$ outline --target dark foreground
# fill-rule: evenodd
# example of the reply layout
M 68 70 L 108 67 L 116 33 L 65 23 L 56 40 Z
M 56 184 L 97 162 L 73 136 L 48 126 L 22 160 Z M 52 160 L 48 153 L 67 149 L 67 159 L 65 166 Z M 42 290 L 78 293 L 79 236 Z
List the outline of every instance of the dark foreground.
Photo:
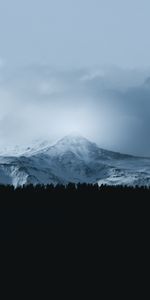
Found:
M 144 187 L 140 188 L 131 188 L 119 186 L 117 187 L 111 187 L 105 186 L 99 187 L 96 185 L 78 185 L 70 184 L 66 187 L 62 186 L 53 187 L 55 186 L 29 186 L 15 189 L 11 186 L 0 186 L 0 240 L 46 239 L 49 243 L 52 238 L 59 239 L 59 237 L 63 238 L 66 232 L 71 237 L 75 231 L 81 236 L 92 232 L 100 239 L 102 234 L 116 231 L 121 235 L 125 232 L 133 232 L 133 238 L 136 232 L 147 231 L 150 226 L 150 190 Z

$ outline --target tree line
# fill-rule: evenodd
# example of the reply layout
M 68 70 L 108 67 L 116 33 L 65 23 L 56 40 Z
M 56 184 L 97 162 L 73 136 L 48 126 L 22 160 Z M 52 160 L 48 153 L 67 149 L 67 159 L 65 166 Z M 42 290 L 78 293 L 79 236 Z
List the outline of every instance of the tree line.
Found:
M 135 185 L 137 186 L 118 185 L 114 186 L 102 184 L 102 185 L 95 184 L 77 183 L 79 184 L 72 183 L 70 183 L 66 185 L 59 184 L 55 185 L 52 184 L 44 185 L 41 184 L 33 185 L 32 184 L 15 187 L 12 185 L 0 185 L 0 193 L 5 192 L 11 192 L 15 193 L 22 192 L 44 192 L 42 193 L 51 192 L 78 192 L 82 191 L 89 192 L 116 192 L 122 191 L 125 192 L 150 192 L 150 187 L 146 186 L 141 186 Z

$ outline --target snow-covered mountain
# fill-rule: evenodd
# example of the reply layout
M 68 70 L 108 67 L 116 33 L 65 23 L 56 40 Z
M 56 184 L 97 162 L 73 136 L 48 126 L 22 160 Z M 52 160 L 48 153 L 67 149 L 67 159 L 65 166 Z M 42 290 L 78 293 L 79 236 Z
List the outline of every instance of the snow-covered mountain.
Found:
M 82 136 L 76 135 L 69 135 L 60 140 L 56 144 L 51 145 L 47 142 L 38 143 L 35 147 L 28 147 L 22 151 L 15 149 L 11 155 L 7 153 L 0 156 L 0 184 L 12 184 L 15 186 L 26 184 L 47 184 L 52 183 L 55 185 L 59 183 L 64 184 L 71 182 L 77 183 L 80 182 L 106 184 L 117 185 L 115 184 L 138 185 L 150 185 L 150 159 L 146 158 L 139 158 L 102 149 Z

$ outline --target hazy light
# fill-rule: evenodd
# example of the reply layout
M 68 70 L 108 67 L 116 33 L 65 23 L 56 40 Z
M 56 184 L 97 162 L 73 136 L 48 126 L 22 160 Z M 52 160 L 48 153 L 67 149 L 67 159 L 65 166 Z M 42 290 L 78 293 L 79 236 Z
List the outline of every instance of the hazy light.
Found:
M 149 155 L 150 151 L 149 133 L 150 127 L 150 106 L 149 102 L 150 96 L 150 89 L 148 84 L 150 71 L 139 71 L 121 70 L 116 68 L 108 70 L 100 68 L 100 71 L 88 70 L 53 70 L 49 67 L 28 66 L 29 67 L 12 70 L 4 68 L 5 72 L 1 72 L 2 78 L 0 85 L 0 144 L 29 144 L 32 140 L 39 139 L 47 139 L 51 142 L 73 132 L 77 132 L 82 135 L 97 143 L 103 148 L 129 153 L 144 155 Z M 130 85 L 128 78 L 131 78 Z

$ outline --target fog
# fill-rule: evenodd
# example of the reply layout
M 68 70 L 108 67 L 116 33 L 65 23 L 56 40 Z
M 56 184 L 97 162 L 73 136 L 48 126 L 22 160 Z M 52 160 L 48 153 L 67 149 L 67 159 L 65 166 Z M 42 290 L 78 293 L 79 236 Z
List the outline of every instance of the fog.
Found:
M 51 65 L 78 67 L 91 66 L 100 64 L 113 64 L 130 68 L 147 66 L 149 64 L 150 42 L 149 38 L 150 18 L 149 19 L 150 4 L 150 0 L 12 0 L 0 0 L 0 56 L 11 65 L 19 65 L 36 62 L 45 62 Z
M 150 156 L 150 141 L 149 137 L 150 127 L 150 70 L 149 66 L 150 42 L 149 36 L 150 20 L 150 0 L 21 0 L 0 0 L 0 130 L 0 148 L 7 146 L 30 144 L 34 141 L 46 139 L 51 143 L 71 132 L 76 132 L 98 143 L 101 147 L 117 151 L 139 155 Z
M 19 144 L 29 144 L 35 140 L 47 140 L 53 142 L 69 133 L 76 132 L 99 144 L 100 147 L 131 154 L 149 156 L 150 154 L 150 143 L 149 139 L 150 125 L 150 69 L 122 69 L 118 67 L 114 67 L 103 66 L 95 68 L 84 68 L 80 69 L 70 68 L 55 68 L 47 65 L 39 64 L 16 67 L 11 67 L 1 63 L 0 70 L 0 143 L 1 147 Z

